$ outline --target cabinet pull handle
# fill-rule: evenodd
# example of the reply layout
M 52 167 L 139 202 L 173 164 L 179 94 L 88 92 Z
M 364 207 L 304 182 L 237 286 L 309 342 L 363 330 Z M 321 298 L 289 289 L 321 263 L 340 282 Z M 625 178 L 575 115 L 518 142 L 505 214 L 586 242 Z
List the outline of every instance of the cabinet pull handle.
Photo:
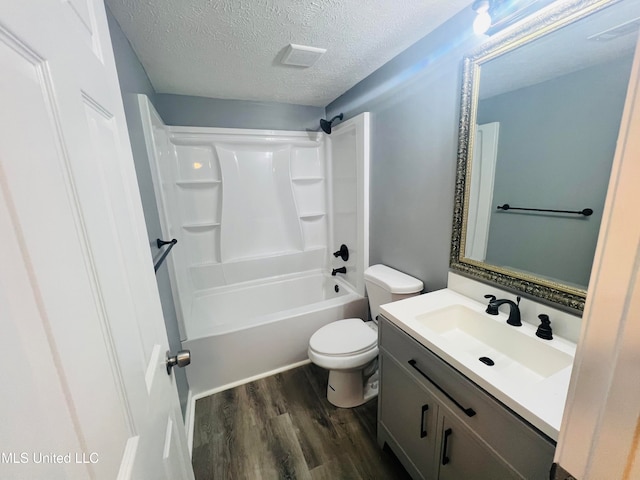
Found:
M 416 360 L 412 359 L 407 362 L 412 367 L 426 379 L 431 383 L 452 402 L 465 413 L 468 417 L 472 417 L 476 415 L 476 412 L 471 408 L 465 408 L 435 382 L 417 366 Z
M 448 440 L 449 438 L 452 434 L 452 430 L 453 429 L 449 428 L 445 430 L 444 435 L 441 464 L 443 465 L 447 465 L 450 461 L 450 459 L 447 455 L 448 449 Z
M 422 406 L 421 413 L 420 434 L 420 438 L 424 438 L 427 436 L 427 432 L 425 424 L 425 414 L 428 410 L 429 408 L 428 404 L 426 404 Z

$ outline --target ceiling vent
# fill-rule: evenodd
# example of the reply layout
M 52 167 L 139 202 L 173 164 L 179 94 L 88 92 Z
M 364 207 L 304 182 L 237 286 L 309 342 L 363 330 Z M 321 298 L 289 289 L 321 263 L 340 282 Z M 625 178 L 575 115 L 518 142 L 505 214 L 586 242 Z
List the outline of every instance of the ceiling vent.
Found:
M 611 40 L 627 35 L 632 34 L 636 34 L 640 28 L 640 17 L 629 21 L 588 37 L 589 40 L 603 41 L 607 41 Z
M 326 49 L 308 46 L 293 44 L 289 44 L 283 56 L 282 61 L 283 64 L 288 65 L 304 67 L 311 67 L 326 51 Z

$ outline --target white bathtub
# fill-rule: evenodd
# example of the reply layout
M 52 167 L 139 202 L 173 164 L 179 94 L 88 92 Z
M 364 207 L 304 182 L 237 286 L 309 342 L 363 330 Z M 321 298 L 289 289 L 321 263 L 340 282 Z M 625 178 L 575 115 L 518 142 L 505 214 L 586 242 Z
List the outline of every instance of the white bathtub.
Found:
M 324 275 L 318 272 L 282 276 L 259 282 L 248 282 L 232 286 L 217 288 L 195 298 L 185 323 L 187 338 L 182 347 L 191 350 L 192 363 L 186 370 L 193 397 L 220 390 L 306 360 L 309 337 L 320 327 L 336 320 L 353 317 L 367 318 L 367 300 L 355 293 L 338 278 Z

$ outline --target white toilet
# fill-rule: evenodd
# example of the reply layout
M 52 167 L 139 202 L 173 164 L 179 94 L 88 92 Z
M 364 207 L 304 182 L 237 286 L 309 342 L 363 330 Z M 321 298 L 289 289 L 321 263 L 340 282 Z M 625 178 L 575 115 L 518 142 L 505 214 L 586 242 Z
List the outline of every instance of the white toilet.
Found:
M 378 340 L 376 319 L 381 305 L 419 294 L 423 288 L 423 283 L 419 280 L 384 265 L 374 265 L 365 270 L 364 276 L 373 322 L 365 322 L 357 317 L 333 322 L 321 328 L 312 335 L 309 343 L 308 356 L 313 363 L 330 371 L 327 389 L 327 400 L 338 407 L 348 408 L 360 405 L 375 397 L 378 393 L 377 370 Z

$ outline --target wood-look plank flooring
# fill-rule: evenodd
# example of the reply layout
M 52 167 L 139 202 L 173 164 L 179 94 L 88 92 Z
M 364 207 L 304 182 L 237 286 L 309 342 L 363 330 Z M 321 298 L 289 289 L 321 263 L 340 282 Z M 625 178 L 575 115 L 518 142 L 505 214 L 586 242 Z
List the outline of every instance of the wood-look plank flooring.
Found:
M 376 424 L 377 402 L 373 401 L 352 409 L 341 409 L 330 404 L 326 398 L 328 372 L 314 365 L 310 364 L 197 400 L 195 408 L 195 423 L 193 445 L 193 466 L 197 480 L 272 480 L 291 479 L 320 480 L 386 480 L 410 480 L 409 476 L 392 453 L 376 446 Z

